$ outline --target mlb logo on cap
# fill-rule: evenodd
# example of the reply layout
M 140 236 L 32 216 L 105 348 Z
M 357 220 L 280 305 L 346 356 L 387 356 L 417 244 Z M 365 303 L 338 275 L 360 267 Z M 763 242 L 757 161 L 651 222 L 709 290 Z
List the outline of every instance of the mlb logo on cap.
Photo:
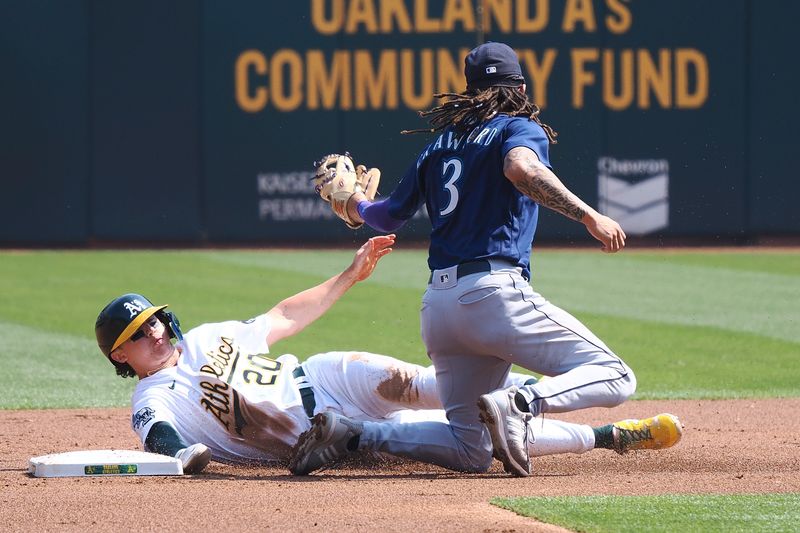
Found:
M 517 54 L 510 46 L 502 43 L 488 42 L 473 49 L 465 58 L 465 67 L 464 71 L 468 89 L 482 89 L 494 86 L 516 87 L 522 85 L 524 82 Z

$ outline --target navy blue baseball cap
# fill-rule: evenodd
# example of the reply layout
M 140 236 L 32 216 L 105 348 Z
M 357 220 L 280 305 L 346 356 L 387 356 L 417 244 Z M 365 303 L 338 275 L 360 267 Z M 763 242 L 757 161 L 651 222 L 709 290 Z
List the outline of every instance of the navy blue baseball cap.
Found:
M 488 42 L 473 49 L 466 57 L 464 71 L 468 89 L 483 89 L 493 86 L 501 86 L 514 87 L 522 85 L 524 82 L 517 54 L 512 48 L 505 44 L 497 42 Z

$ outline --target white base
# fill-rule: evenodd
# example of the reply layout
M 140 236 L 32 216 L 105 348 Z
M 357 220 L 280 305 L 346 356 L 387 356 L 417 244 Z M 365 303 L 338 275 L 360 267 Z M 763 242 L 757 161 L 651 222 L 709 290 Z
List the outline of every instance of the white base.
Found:
M 158 454 L 132 450 L 83 450 L 45 455 L 31 458 L 29 462 L 28 473 L 36 477 L 87 477 L 146 475 L 183 475 L 182 463 L 178 459 Z

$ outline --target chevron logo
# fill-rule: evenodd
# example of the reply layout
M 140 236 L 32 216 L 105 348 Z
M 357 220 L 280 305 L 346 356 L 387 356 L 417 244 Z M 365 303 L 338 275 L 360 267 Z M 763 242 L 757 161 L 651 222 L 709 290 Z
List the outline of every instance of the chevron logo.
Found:
M 666 160 L 618 160 L 611 158 L 602 158 L 598 163 L 599 172 L 598 179 L 598 207 L 600 212 L 618 221 L 627 234 L 636 235 L 644 235 L 668 227 L 669 221 L 668 164 Z

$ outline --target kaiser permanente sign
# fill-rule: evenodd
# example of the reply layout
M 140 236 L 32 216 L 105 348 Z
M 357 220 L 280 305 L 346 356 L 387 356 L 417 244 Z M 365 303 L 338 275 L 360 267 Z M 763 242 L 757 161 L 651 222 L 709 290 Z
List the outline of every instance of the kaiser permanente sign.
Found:
M 302 110 L 393 110 L 401 107 L 416 110 L 432 106 L 433 94 L 463 91 L 463 59 L 470 49 L 452 50 L 444 47 L 360 48 L 339 48 L 331 46 L 324 49 L 279 48 L 274 50 L 242 49 L 232 66 L 235 103 L 242 112 L 258 113 L 270 108 L 280 112 Z M 477 32 L 476 6 L 482 3 L 482 29 L 499 41 L 506 35 L 545 45 L 552 39 L 538 37 L 542 34 L 562 33 L 561 38 L 589 36 L 602 32 L 623 37 L 636 25 L 632 1 L 606 0 L 600 4 L 589 0 L 446 0 L 438 15 L 431 14 L 442 2 L 386 0 L 382 1 L 310 0 L 309 31 L 328 37 L 357 34 L 383 36 L 408 35 L 409 42 L 420 43 L 426 35 Z M 552 73 L 563 69 L 569 77 L 570 106 L 575 109 L 601 104 L 611 110 L 644 109 L 697 109 L 705 104 L 709 94 L 709 64 L 704 52 L 692 47 L 608 47 L 578 46 L 566 48 L 549 46 L 533 47 L 516 47 L 534 101 L 544 108 L 549 103 Z

